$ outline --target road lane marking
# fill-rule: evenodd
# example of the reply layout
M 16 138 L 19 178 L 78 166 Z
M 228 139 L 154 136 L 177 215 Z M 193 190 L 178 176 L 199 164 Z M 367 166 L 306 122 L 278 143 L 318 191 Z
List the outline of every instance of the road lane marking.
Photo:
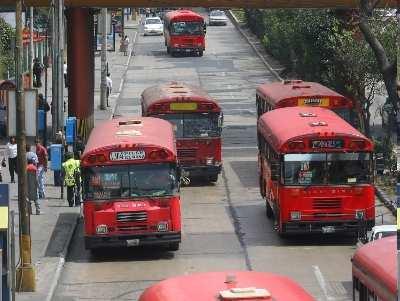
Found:
M 325 298 L 325 300 L 329 301 L 332 300 L 339 300 L 335 297 L 333 295 L 332 297 L 330 293 L 332 290 L 329 283 L 326 281 L 319 267 L 317 266 L 312 266 L 313 268 L 314 274 L 322 291 L 323 291 Z

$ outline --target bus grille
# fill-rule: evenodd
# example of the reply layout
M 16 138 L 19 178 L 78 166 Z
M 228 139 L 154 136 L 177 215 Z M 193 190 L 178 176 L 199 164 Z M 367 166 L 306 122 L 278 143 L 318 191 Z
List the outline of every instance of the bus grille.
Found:
M 143 222 L 147 221 L 147 212 L 145 211 L 137 211 L 133 212 L 121 212 L 117 213 L 117 222 Z
M 178 158 L 192 158 L 196 157 L 196 149 L 178 149 Z
M 137 226 L 119 226 L 118 225 L 117 230 L 122 232 L 125 231 L 145 231 L 147 230 L 147 226 L 145 225 L 141 225 Z
M 313 213 L 313 217 L 318 219 L 323 218 L 337 218 L 345 216 L 346 215 L 340 212 L 330 212 L 328 213 Z
M 341 209 L 341 200 L 336 200 L 328 199 L 330 200 L 318 199 L 314 199 L 313 204 L 313 209 Z

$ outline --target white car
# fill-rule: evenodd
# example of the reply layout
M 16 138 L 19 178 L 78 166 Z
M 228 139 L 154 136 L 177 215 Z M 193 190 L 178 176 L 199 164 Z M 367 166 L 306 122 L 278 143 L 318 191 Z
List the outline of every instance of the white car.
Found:
M 386 237 L 391 236 L 397 235 L 397 226 L 395 225 L 381 225 L 377 226 L 374 226 L 367 234 L 367 241 L 369 242 Z
M 227 16 L 226 16 L 224 11 L 218 10 L 214 10 L 210 12 L 209 17 L 209 25 L 219 25 L 217 24 L 226 25 L 228 21 L 228 20 Z
M 144 26 L 144 35 L 163 35 L 163 31 L 164 29 L 163 24 L 160 18 L 158 17 L 149 17 L 145 19 Z

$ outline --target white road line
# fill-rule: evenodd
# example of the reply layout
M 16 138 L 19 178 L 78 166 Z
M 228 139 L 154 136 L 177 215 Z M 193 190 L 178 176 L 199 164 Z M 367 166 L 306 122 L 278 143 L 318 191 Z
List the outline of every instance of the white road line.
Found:
M 325 297 L 325 300 L 329 301 L 330 300 L 336 300 L 338 299 L 332 296 L 331 296 L 329 291 L 331 291 L 329 283 L 327 283 L 321 271 L 318 266 L 312 266 L 313 268 L 314 273 L 319 285 L 323 292 Z

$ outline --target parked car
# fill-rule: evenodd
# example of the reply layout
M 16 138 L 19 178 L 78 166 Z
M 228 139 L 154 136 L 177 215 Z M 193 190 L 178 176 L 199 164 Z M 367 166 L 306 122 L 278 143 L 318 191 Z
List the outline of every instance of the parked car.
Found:
M 144 35 L 153 35 L 151 34 L 159 35 L 163 35 L 163 24 L 160 18 L 158 17 L 149 17 L 145 19 L 144 26 Z
M 209 25 L 218 25 L 218 24 L 222 25 L 226 25 L 228 21 L 228 19 L 224 11 L 218 10 L 214 10 L 210 12 L 209 17 Z
M 397 235 L 397 230 L 396 225 L 381 225 L 377 226 L 374 226 L 367 234 L 367 241 L 369 242 L 386 237 L 391 236 Z

